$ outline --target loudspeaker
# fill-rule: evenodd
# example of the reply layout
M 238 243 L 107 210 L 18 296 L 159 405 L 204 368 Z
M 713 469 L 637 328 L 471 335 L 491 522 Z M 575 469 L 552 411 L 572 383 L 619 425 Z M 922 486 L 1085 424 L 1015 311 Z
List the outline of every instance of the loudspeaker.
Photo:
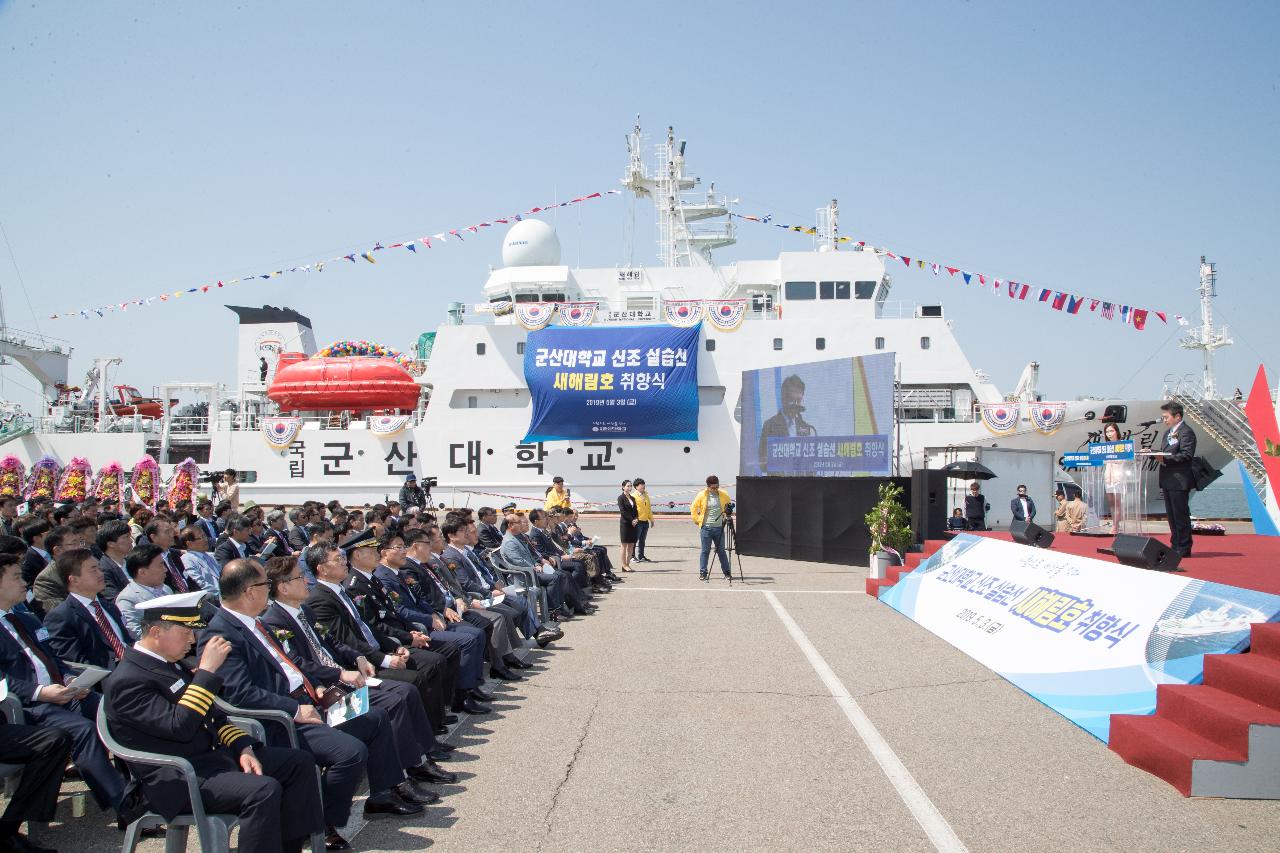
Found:
M 940 539 L 944 537 L 949 513 L 947 506 L 947 479 L 944 471 L 934 469 L 914 469 L 911 476 L 911 521 L 915 543 L 920 544 L 929 539 Z
M 1032 522 L 1015 520 L 1010 523 L 1010 532 L 1014 541 L 1019 543 L 1041 548 L 1050 548 L 1054 539 L 1054 534 Z
M 1120 534 L 1115 537 L 1112 544 L 1112 551 L 1117 560 L 1126 566 L 1163 571 L 1172 571 L 1176 569 L 1182 556 L 1157 539 L 1132 534 Z

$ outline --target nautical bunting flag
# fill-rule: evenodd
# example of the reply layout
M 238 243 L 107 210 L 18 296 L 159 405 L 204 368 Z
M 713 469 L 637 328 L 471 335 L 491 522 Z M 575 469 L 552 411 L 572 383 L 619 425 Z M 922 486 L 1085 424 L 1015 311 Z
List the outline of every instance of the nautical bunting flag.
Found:
M 720 331 L 732 331 L 737 329 L 741 324 L 745 316 L 747 305 L 747 299 L 731 299 L 727 300 L 711 300 L 706 303 L 705 310 L 707 319 Z
M 410 421 L 410 415 L 385 415 L 370 417 L 368 423 L 368 429 L 370 433 L 381 438 L 391 437 L 398 434 L 404 430 Z
M 560 325 L 575 327 L 592 325 L 598 306 L 598 302 L 568 302 L 559 304 L 558 311 Z
M 289 447 L 297 437 L 302 427 L 302 421 L 300 417 L 278 416 L 264 416 L 261 420 L 261 427 L 264 438 L 270 447 L 276 450 L 283 450 Z
M 983 423 L 990 432 L 997 435 L 1008 433 L 1016 429 L 1019 420 L 1020 408 L 1019 404 L 1015 402 L 1003 402 L 992 404 L 980 404 L 980 415 Z
M 699 300 L 663 301 L 663 314 L 666 321 L 673 326 L 684 327 L 690 327 L 697 324 L 703 317 L 703 302 Z

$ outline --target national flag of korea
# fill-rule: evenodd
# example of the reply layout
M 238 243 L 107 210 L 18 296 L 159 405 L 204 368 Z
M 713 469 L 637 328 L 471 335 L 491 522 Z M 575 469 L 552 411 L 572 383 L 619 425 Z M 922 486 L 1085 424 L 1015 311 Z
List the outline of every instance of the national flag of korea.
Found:
M 1051 307 L 1055 310 L 1062 310 L 1066 304 L 1067 294 L 1060 292 L 1055 292 L 1052 301 Z
M 1137 330 L 1144 330 L 1148 314 L 1148 310 L 1144 309 L 1134 308 L 1132 311 L 1132 323 Z

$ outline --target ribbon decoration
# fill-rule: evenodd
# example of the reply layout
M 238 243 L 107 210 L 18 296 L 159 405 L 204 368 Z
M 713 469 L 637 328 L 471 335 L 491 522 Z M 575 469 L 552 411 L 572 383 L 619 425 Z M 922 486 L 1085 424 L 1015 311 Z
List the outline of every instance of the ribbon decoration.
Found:
M 532 303 L 516 303 L 514 308 L 517 319 L 524 328 L 531 331 L 543 328 L 551 321 L 555 308 L 555 303 L 530 302 Z
M 380 241 L 370 248 L 357 250 L 335 257 L 299 266 L 223 280 L 142 298 L 129 299 L 121 302 L 51 314 L 50 319 L 105 317 L 108 312 L 124 311 L 131 307 L 145 306 L 180 298 L 186 294 L 205 293 L 232 285 L 259 280 L 268 280 L 292 273 L 322 272 L 326 264 L 348 261 L 354 264 L 359 258 L 371 264 L 376 264 L 375 252 L 401 248 L 418 255 L 419 246 L 431 250 L 433 242 L 446 243 L 452 238 L 465 243 L 463 232 L 479 233 L 481 229 L 518 222 L 529 216 L 622 193 L 618 188 L 576 197 L 567 201 L 532 207 L 524 212 L 507 215 L 411 240 L 392 242 L 385 245 Z
M 300 433 L 302 426 L 302 421 L 301 417 L 283 416 L 264 416 L 261 420 L 261 429 L 265 440 L 272 449 L 282 451 L 289 447 Z
M 565 326 L 576 327 L 590 326 L 593 322 L 599 303 L 593 301 L 589 302 L 567 302 L 558 304 L 558 314 L 560 323 Z
M 1003 402 L 991 404 L 980 404 L 980 416 L 983 423 L 990 432 L 996 435 L 1003 435 L 1016 429 L 1020 415 L 1020 407 L 1018 403 Z
M 410 421 L 410 415 L 385 415 L 372 417 L 368 420 L 368 429 L 371 434 L 384 438 L 395 436 L 404 430 Z
M 1065 420 L 1067 409 L 1067 403 L 1037 403 L 1029 405 L 1031 417 L 1033 424 L 1038 431 L 1046 435 L 1052 435 L 1061 427 Z
M 705 313 L 708 320 L 720 331 L 733 331 L 739 328 L 745 317 L 747 306 L 747 299 L 708 300 L 705 305 Z
M 669 301 L 663 300 L 663 318 L 671 325 L 679 327 L 690 327 L 697 324 L 702 318 L 704 312 L 702 300 L 677 300 Z
M 901 261 L 909 269 L 914 265 L 920 270 L 928 269 L 937 277 L 943 269 L 952 277 L 960 274 L 965 284 L 969 285 L 975 277 L 983 288 L 990 282 L 994 285 L 994 294 L 998 295 L 1006 286 L 1008 297 L 1025 302 L 1034 287 L 1026 283 L 992 277 L 960 268 L 911 256 L 896 254 L 887 248 L 871 246 L 867 242 L 847 236 L 836 236 L 835 242 L 853 244 L 888 258 Z M 1039 292 L 1036 301 L 1047 303 L 1055 310 L 1077 315 L 1086 302 L 1090 313 L 1100 313 L 1103 319 L 1113 320 L 1115 309 L 1119 309 L 1122 324 L 1131 326 L 1140 331 L 1145 329 L 1149 314 L 1153 313 L 1163 323 L 1167 323 L 1168 313 L 1104 302 L 1098 299 L 1045 289 L 1034 288 Z M 772 215 L 758 216 L 730 212 L 727 216 L 817 237 L 820 232 L 816 226 L 791 225 L 774 222 Z M 1174 314 L 1180 325 L 1186 325 L 1182 317 Z

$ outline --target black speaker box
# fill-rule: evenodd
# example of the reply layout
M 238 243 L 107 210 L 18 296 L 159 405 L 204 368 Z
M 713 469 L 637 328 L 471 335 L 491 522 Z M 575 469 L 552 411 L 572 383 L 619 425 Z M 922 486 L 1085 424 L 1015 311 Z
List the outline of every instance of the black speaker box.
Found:
M 1154 538 L 1128 534 L 1120 534 L 1115 537 L 1112 544 L 1112 551 L 1117 560 L 1122 564 L 1133 567 L 1163 571 L 1172 571 L 1176 570 L 1181 558 L 1180 554 L 1171 550 L 1168 546 Z
M 927 540 L 944 538 L 948 516 L 947 499 L 947 488 L 948 480 L 944 472 L 936 469 L 914 469 L 911 475 L 911 518 L 914 540 L 917 544 L 922 544 Z
M 1041 548 L 1050 548 L 1055 538 L 1054 534 L 1032 522 L 1015 520 L 1010 523 L 1010 532 L 1014 541 L 1023 544 Z

